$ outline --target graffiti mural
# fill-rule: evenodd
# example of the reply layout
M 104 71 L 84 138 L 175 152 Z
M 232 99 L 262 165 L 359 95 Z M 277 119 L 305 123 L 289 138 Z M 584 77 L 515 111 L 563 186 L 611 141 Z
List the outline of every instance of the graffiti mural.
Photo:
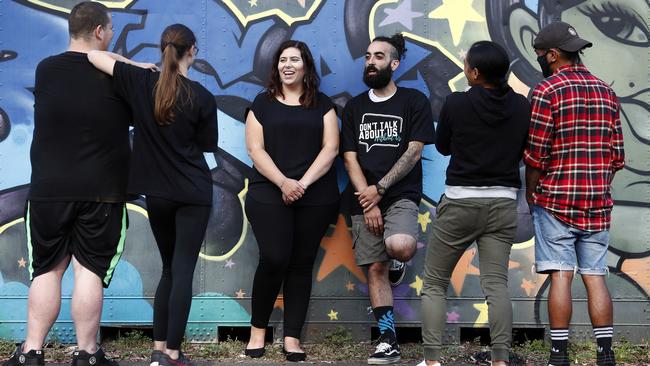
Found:
M 244 200 L 252 165 L 244 144 L 244 110 L 265 85 L 273 52 L 282 41 L 292 38 L 306 42 L 312 50 L 322 82 L 322 89 L 339 107 L 366 89 L 361 77 L 366 47 L 373 37 L 401 32 L 407 39 L 408 53 L 394 76 L 401 86 L 418 88 L 429 97 L 435 117 L 447 94 L 467 88 L 462 69 L 465 52 L 474 41 L 490 39 L 504 45 L 512 57 L 512 72 L 508 81 L 517 92 L 527 95 L 541 77 L 531 45 L 537 30 L 557 18 L 573 24 L 583 37 L 595 43 L 582 57 L 588 68 L 612 86 L 621 100 L 627 167 L 613 180 L 614 205 L 608 280 L 613 297 L 618 335 L 631 339 L 649 338 L 650 295 L 650 86 L 646 61 L 650 47 L 650 3 L 645 0 L 374 0 L 115 0 L 102 2 L 111 8 L 115 34 L 110 50 L 140 61 L 159 62 L 158 37 L 167 25 L 178 22 L 188 25 L 197 35 L 200 52 L 189 74 L 214 94 L 219 108 L 219 152 L 205 155 L 213 174 L 214 207 L 194 279 L 194 298 L 186 335 L 195 342 L 216 340 L 219 327 L 247 326 L 250 318 L 250 294 L 258 250 L 244 213 Z M 0 301 L 0 337 L 17 340 L 24 338 L 28 279 L 23 211 L 30 177 L 29 151 L 33 129 L 33 97 L 34 71 L 39 60 L 67 49 L 67 14 L 78 0 L 0 0 Z M 339 185 L 344 198 L 339 218 L 324 237 L 314 269 L 314 287 L 306 331 L 307 338 L 316 337 L 324 329 L 342 324 L 351 328 L 355 337 L 367 338 L 374 321 L 370 313 L 365 273 L 354 263 L 347 203 L 351 194 L 342 164 L 338 161 Z M 102 323 L 107 326 L 148 325 L 152 319 L 152 302 L 161 266 L 149 227 L 144 199 L 129 203 L 130 224 L 125 252 L 106 295 Z M 406 280 L 394 290 L 398 326 L 419 326 L 424 254 L 435 218 L 435 206 L 443 190 L 447 160 L 429 146 L 424 151 L 424 198 L 420 204 L 418 252 L 407 266 Z M 510 289 L 513 299 L 514 327 L 531 328 L 547 326 L 546 304 L 547 278 L 533 273 L 534 239 L 528 209 L 521 194 L 519 198 L 519 227 L 510 262 Z M 447 342 L 456 342 L 461 327 L 486 327 L 487 309 L 480 290 L 477 251 L 473 245 L 464 254 L 450 278 Z M 69 309 L 72 276 L 68 272 L 64 278 L 62 311 L 50 337 L 73 342 L 74 334 Z M 591 335 L 584 302 L 578 302 L 574 317 L 576 335 Z M 280 329 L 283 300 L 279 297 L 272 318 L 272 325 Z M 586 298 L 579 279 L 575 280 L 574 297 Z

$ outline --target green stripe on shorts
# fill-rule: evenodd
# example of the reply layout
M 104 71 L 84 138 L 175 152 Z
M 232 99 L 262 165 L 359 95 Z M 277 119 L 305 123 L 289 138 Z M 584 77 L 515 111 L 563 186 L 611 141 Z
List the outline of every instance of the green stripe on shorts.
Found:
M 33 280 L 33 247 L 31 238 L 30 219 L 30 201 L 27 201 L 27 211 L 25 219 L 26 232 L 27 236 L 27 241 L 29 266 L 28 269 L 30 277 L 30 280 Z
M 103 280 L 104 284 L 108 285 L 110 282 L 115 268 L 118 263 L 123 251 L 125 242 L 127 225 L 127 219 L 126 204 L 124 204 L 123 208 L 122 225 L 119 242 L 117 248 L 116 252 L 111 261 L 109 269 L 107 271 L 105 276 Z

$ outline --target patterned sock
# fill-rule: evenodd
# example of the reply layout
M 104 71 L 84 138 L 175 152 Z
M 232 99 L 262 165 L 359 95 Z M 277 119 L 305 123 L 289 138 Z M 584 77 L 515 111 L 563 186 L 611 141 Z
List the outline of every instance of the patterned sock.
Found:
M 594 327 L 593 329 L 594 335 L 596 339 L 597 344 L 599 353 L 611 351 L 612 344 L 613 330 L 613 326 L 603 326 L 601 327 Z
M 381 336 L 386 336 L 392 341 L 396 341 L 396 335 L 394 319 L 392 306 L 383 306 L 379 307 L 373 308 L 373 312 L 377 321 Z
M 550 365 L 558 366 L 569 365 L 567 354 L 568 338 L 569 333 L 569 329 L 551 328 L 551 351 L 550 355 L 549 364 Z

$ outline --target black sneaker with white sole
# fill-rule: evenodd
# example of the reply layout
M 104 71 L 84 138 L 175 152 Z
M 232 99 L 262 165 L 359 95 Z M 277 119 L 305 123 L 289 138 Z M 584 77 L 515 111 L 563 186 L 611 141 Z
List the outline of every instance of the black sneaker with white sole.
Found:
M 392 287 L 395 287 L 401 284 L 402 280 L 404 279 L 406 267 L 404 263 L 399 261 L 395 259 L 392 259 L 389 267 L 389 271 L 388 278 L 389 276 L 389 281 Z
M 386 337 L 379 339 L 374 353 L 367 360 L 368 364 L 375 365 L 380 365 L 398 363 L 401 359 L 401 354 L 399 346 L 396 341 L 392 340 Z
M 160 360 L 164 353 L 161 351 L 157 350 L 153 350 L 150 357 L 150 366 L 159 366 L 159 364 Z
M 98 348 L 96 352 L 91 354 L 83 350 L 78 350 L 73 352 L 73 354 L 71 366 L 119 366 L 118 362 L 112 360 L 107 358 L 102 348 Z
M 44 352 L 41 350 L 31 350 L 25 353 L 22 350 L 22 344 L 16 347 L 16 349 L 12 356 L 6 361 L 1 366 L 45 366 L 44 357 Z

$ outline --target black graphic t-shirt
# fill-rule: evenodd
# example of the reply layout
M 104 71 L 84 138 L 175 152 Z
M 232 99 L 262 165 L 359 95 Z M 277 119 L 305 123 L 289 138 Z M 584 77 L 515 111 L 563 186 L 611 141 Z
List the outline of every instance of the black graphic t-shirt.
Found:
M 274 98 L 270 98 L 265 92 L 258 95 L 251 106 L 251 110 L 263 128 L 264 148 L 280 171 L 287 177 L 298 180 L 304 175 L 321 151 L 324 131 L 324 117 L 334 106 L 329 97 L 322 93 L 318 93 L 317 107 L 308 109 L 302 106 L 286 105 Z M 339 198 L 339 194 L 335 169 L 333 165 L 328 172 L 312 184 L 301 198 L 291 205 L 298 206 L 324 205 L 336 202 Z M 262 203 L 283 205 L 281 190 L 255 169 L 250 181 L 248 194 L 255 200 Z
M 435 135 L 431 107 L 427 97 L 415 89 L 398 87 L 396 93 L 387 100 L 375 102 L 371 100 L 367 92 L 358 95 L 347 103 L 343 112 L 340 149 L 342 153 L 349 151 L 355 151 L 368 184 L 374 185 L 386 175 L 407 149 L 409 141 L 417 141 L 427 144 L 433 143 Z M 394 202 L 400 199 L 409 199 L 419 204 L 422 192 L 422 165 L 420 160 L 406 176 L 389 188 L 380 202 L 380 208 L 385 209 Z M 352 214 L 359 214 L 363 212 L 354 195 L 352 206 Z

